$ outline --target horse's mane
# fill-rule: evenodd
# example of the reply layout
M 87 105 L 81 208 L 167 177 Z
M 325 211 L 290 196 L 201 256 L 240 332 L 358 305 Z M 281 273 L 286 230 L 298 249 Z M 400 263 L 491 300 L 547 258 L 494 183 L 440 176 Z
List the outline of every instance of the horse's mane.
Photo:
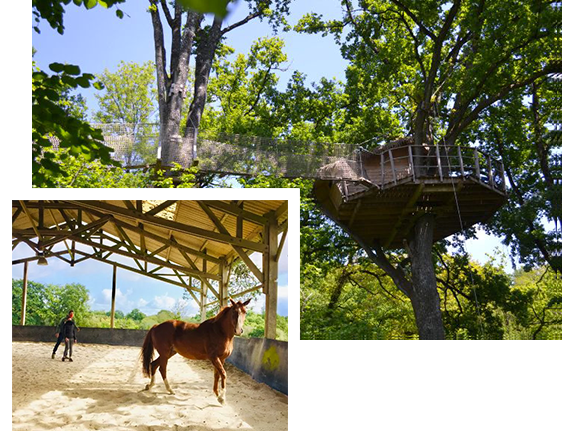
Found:
M 228 312 L 232 307 L 233 306 L 225 306 L 227 307 L 223 307 L 217 315 L 213 317 L 205 321 L 207 322 L 217 322 L 221 320 Z

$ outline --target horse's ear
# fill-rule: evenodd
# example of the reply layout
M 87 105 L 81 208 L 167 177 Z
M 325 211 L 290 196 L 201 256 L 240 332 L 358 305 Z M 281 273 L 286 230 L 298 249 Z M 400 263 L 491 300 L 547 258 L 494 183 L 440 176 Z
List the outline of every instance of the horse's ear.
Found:
M 236 305 L 235 304 L 235 302 L 231 299 L 233 298 L 229 298 L 229 300 L 232 306 Z
M 248 299 L 247 301 L 242 304 L 245 306 L 247 306 L 251 301 L 251 299 Z

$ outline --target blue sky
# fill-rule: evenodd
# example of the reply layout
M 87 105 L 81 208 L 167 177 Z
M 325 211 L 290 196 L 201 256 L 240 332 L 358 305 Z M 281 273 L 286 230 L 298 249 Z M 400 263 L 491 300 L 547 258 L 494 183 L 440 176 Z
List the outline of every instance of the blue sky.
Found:
M 37 52 L 34 58 L 40 68 L 48 71 L 48 65 L 54 61 L 80 65 L 82 72 L 97 74 L 104 70 L 115 71 L 120 61 L 142 63 L 154 59 L 154 48 L 151 19 L 147 9 L 148 1 L 126 1 L 120 8 L 126 13 L 123 19 L 116 18 L 114 10 L 96 7 L 88 11 L 70 4 L 66 9 L 64 19 L 65 33 L 61 36 L 44 22 L 40 24 L 41 34 L 33 33 L 32 42 Z M 285 42 L 285 51 L 288 56 L 285 72 L 278 72 L 282 86 L 286 83 L 296 69 L 306 74 L 308 82 L 318 82 L 322 77 L 344 79 L 346 62 L 342 58 L 338 48 L 331 38 L 323 38 L 317 35 L 298 34 L 292 31 L 278 34 Z M 267 23 L 255 20 L 228 33 L 226 43 L 238 53 L 247 53 L 255 40 L 262 37 L 275 35 Z M 340 2 L 316 0 L 294 0 L 288 22 L 293 26 L 306 12 L 321 11 L 324 16 L 330 18 L 340 17 Z M 247 15 L 246 2 L 238 1 L 227 19 L 227 23 L 235 23 Z M 87 101 L 90 111 L 96 108 L 95 89 L 80 90 Z

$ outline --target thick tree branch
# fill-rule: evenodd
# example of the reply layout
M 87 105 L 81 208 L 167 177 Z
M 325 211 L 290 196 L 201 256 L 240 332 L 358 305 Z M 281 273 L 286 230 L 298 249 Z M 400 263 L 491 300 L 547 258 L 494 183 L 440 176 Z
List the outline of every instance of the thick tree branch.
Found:
M 557 71 L 556 66 L 548 66 L 536 72 L 524 80 L 516 81 L 503 86 L 499 91 L 480 100 L 472 110 L 461 120 L 454 126 L 449 128 L 446 134 L 445 138 L 446 144 L 453 144 L 460 133 L 479 117 L 483 110 L 505 97 L 510 93 L 518 89 L 522 88 L 531 84 L 540 78 Z
M 349 0 L 345 0 L 346 7 L 349 20 L 353 25 L 358 34 L 359 34 L 367 46 L 377 55 L 380 53 L 380 49 L 377 47 L 369 36 L 363 32 L 358 24 L 354 19 L 352 9 Z M 388 64 L 388 60 L 384 58 L 383 63 Z
M 173 27 L 173 23 L 174 21 L 169 10 L 166 0 L 160 0 L 161 6 L 164 13 L 166 19 L 170 27 Z
M 442 51 L 443 45 L 460 7 L 460 0 L 456 0 L 448 12 L 445 20 L 438 35 L 434 40 L 434 45 L 430 67 L 425 82 L 424 95 L 422 101 L 418 106 L 417 113 L 414 124 L 414 130 L 415 144 L 420 145 L 426 141 L 425 138 L 426 131 L 424 130 L 430 114 L 431 105 L 435 90 L 435 85 L 438 72 L 442 62 Z
M 243 19 L 223 29 L 222 28 L 221 35 L 223 35 L 241 26 L 242 26 L 252 20 L 261 16 L 261 13 L 258 11 L 255 12 L 250 14 Z
M 411 18 L 425 35 L 433 40 L 437 40 L 437 36 L 425 26 L 417 16 L 405 5 L 401 1 L 397 0 L 390 0 L 398 7 Z
M 552 259 L 551 255 L 542 240 L 533 235 L 535 231 L 535 220 L 524 217 L 529 232 L 533 239 L 534 244 L 541 253 L 546 261 L 550 264 Z M 514 193 L 517 201 L 521 209 L 525 204 L 525 198 L 514 178 L 508 163 L 505 168 L 505 172 L 508 178 L 510 186 Z M 503 141 L 500 135 L 496 133 L 495 136 L 496 145 L 502 158 L 504 158 L 505 152 Z
M 158 0 L 151 0 L 150 2 L 152 7 L 150 10 L 153 26 L 155 49 L 155 56 L 157 80 L 157 87 L 161 122 L 164 121 L 166 113 L 167 87 L 168 76 L 166 70 L 166 54 L 165 50 L 163 29 L 158 10 Z

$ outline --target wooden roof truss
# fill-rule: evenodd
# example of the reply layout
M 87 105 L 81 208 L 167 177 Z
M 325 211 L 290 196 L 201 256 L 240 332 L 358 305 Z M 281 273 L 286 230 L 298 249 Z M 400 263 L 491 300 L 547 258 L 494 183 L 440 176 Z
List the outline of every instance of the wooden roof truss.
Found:
M 170 200 L 159 202 L 139 201 L 58 200 L 54 201 L 12 201 L 12 248 L 23 242 L 35 252 L 34 256 L 13 260 L 13 264 L 26 263 L 44 257 L 56 257 L 72 266 L 85 260 L 92 259 L 184 288 L 199 305 L 203 319 L 208 307 L 214 304 L 225 305 L 229 297 L 239 297 L 260 288 L 266 295 L 266 309 L 275 309 L 269 315 L 268 334 L 275 333 L 274 321 L 277 299 L 277 262 L 286 237 L 288 224 L 288 201 L 222 201 L 214 200 L 182 201 Z M 228 282 L 232 265 L 237 260 L 244 262 L 256 280 L 256 285 L 237 294 L 228 294 Z M 249 256 L 256 251 L 262 255 L 262 268 L 258 267 Z

